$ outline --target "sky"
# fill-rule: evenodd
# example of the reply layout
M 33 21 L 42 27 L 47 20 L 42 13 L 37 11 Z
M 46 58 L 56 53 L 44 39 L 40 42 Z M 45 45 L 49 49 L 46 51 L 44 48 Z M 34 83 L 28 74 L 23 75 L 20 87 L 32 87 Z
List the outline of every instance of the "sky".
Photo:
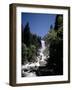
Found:
M 46 35 L 50 29 L 50 26 L 53 25 L 54 27 L 55 22 L 56 14 L 43 14 L 29 13 L 22 13 L 21 19 L 23 20 L 21 21 L 24 28 L 28 21 L 29 23 L 30 31 L 35 34 L 37 34 L 37 35 L 42 37 Z

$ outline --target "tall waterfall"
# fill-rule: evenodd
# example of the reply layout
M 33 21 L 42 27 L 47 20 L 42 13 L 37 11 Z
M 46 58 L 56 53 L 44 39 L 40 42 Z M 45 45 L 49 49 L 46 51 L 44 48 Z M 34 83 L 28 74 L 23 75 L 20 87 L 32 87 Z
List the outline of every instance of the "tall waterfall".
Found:
M 45 48 L 45 41 L 43 40 L 41 40 L 42 49 L 41 47 L 40 52 L 40 56 L 43 58 L 41 59 L 43 62 L 46 57 L 43 52 L 44 52 Z
M 45 42 L 46 41 L 42 40 L 41 41 L 42 48 L 40 49 L 44 50 L 45 48 Z

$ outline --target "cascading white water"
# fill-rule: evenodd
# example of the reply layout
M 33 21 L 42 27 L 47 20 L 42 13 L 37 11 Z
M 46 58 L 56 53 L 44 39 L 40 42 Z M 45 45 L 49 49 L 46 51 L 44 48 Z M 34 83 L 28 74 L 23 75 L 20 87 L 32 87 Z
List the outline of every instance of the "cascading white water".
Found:
M 40 66 L 45 66 L 46 64 L 46 60 L 45 62 L 46 57 L 43 52 L 44 52 L 45 48 L 46 48 L 45 45 L 45 41 L 43 40 L 41 40 L 41 46 L 42 46 L 39 51 L 40 51 L 40 54 L 37 58 L 37 62 L 36 62 L 29 64 L 29 63 L 23 66 L 22 67 L 23 72 L 21 73 L 23 73 L 27 76 L 25 77 L 29 77 L 36 76 L 35 72 L 29 72 L 30 68 L 38 68 Z M 25 69 L 29 70 L 26 72 L 24 72 L 24 68 Z
M 40 49 L 44 50 L 45 48 L 45 42 L 46 41 L 42 40 L 41 41 L 42 48 Z
M 41 61 L 45 61 L 44 60 L 46 57 L 43 52 L 44 52 L 45 48 L 46 48 L 45 45 L 45 41 L 43 40 L 41 40 L 42 49 L 41 47 L 40 52 L 40 56 L 42 57 Z
M 40 65 L 41 66 L 45 66 L 46 64 L 46 60 L 45 62 L 46 57 L 43 52 L 44 52 L 45 48 L 46 48 L 45 43 L 45 41 L 43 40 L 41 40 L 41 44 L 42 46 L 40 50 L 40 57 L 41 57 L 39 61 Z

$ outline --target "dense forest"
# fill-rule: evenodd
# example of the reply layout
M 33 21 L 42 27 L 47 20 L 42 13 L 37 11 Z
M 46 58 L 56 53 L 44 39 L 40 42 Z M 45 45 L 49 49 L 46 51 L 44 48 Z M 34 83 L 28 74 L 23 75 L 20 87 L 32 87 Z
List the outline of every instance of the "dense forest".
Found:
M 24 65 L 28 63 L 37 62 L 37 57 L 39 54 L 39 50 L 41 47 L 41 40 L 43 39 L 45 41 L 46 47 L 43 53 L 45 54 L 46 58 L 45 62 L 46 61 L 47 62 L 46 66 L 43 67 L 41 66 L 40 65 L 36 71 L 36 75 L 39 76 L 58 75 L 63 75 L 63 15 L 56 15 L 55 23 L 53 27 L 51 24 L 50 29 L 47 33 L 43 38 L 31 32 L 30 27 L 28 21 L 24 28 L 22 25 L 22 65 Z
M 63 16 L 61 15 L 57 15 L 55 20 L 55 24 L 54 28 L 51 24 L 50 29 L 48 33 L 44 38 L 44 39 L 46 43 L 46 50 L 45 51 L 47 55 L 48 53 L 50 57 L 47 59 L 48 63 L 48 67 L 51 69 L 52 69 L 53 72 L 50 74 L 61 75 L 63 74 Z M 49 49 L 49 53 L 48 51 Z

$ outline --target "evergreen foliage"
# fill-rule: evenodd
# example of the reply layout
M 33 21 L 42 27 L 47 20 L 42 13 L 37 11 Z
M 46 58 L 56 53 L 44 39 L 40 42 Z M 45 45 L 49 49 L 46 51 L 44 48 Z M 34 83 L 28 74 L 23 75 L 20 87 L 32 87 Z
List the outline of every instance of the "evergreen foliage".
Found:
M 48 58 L 48 66 L 50 66 L 53 70 L 53 74 L 57 75 L 58 73 L 58 75 L 63 74 L 63 16 L 61 15 L 57 15 L 56 17 L 54 29 L 52 28 L 50 28 L 50 30 L 46 36 L 44 38 L 46 42 L 46 46 L 47 48 L 46 49 L 48 48 L 49 52 L 47 52 L 47 50 L 45 51 L 48 53 L 49 53 L 50 58 Z

